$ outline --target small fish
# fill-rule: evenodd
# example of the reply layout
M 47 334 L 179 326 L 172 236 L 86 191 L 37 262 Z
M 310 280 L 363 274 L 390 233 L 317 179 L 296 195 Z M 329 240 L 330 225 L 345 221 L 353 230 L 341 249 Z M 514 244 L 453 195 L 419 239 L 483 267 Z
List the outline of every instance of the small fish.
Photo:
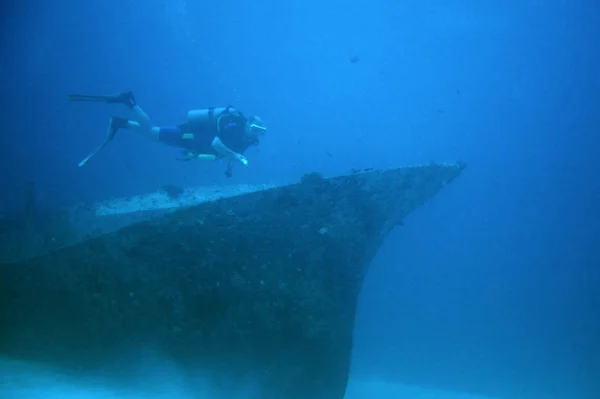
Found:
M 349 61 L 351 62 L 349 63 L 355 64 L 359 62 L 360 61 L 360 57 L 357 55 L 355 55 L 351 57 Z

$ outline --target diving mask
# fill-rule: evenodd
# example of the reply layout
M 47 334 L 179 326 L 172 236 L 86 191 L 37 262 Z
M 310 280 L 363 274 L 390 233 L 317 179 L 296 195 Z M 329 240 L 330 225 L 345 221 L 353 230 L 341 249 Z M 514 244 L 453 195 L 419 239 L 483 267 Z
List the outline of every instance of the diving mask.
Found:
M 248 133 L 254 137 L 258 137 L 262 136 L 266 134 L 267 128 L 260 118 L 255 116 L 248 119 L 247 128 Z

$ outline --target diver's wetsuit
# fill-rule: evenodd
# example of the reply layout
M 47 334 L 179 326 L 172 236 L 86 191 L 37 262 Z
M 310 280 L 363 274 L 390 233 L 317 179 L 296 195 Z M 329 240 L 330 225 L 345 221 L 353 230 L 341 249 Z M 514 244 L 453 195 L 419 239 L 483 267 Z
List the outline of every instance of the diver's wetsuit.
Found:
M 209 109 L 209 117 L 206 123 L 200 124 L 193 124 L 189 122 L 175 126 L 166 126 L 160 127 L 158 138 L 161 142 L 167 145 L 181 148 L 194 154 L 208 154 L 219 156 L 212 146 L 213 138 L 218 137 L 228 148 L 237 153 L 242 154 L 250 147 L 258 144 L 258 142 L 251 139 L 244 133 L 246 118 L 239 112 L 230 107 L 227 107 L 218 117 L 213 115 L 213 109 Z

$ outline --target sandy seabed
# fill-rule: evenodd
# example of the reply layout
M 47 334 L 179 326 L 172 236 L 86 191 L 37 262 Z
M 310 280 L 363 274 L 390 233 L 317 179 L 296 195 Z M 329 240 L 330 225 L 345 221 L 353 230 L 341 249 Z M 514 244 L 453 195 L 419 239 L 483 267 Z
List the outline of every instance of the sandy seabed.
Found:
M 255 399 L 262 397 L 252 383 L 246 380 L 233 396 L 231 391 L 222 393 L 207 389 L 203 392 L 201 377 L 194 379 L 195 383 L 192 389 L 189 383 L 189 375 L 184 378 L 175 368 L 163 363 L 157 363 L 142 366 L 135 376 L 118 385 L 110 382 L 106 376 L 78 376 L 66 375 L 37 365 L 0 359 L 0 398 L 5 399 L 177 399 L 220 399 L 224 398 Z M 346 393 L 345 399 L 489 399 L 484 397 L 446 391 L 427 389 L 382 381 L 351 378 Z

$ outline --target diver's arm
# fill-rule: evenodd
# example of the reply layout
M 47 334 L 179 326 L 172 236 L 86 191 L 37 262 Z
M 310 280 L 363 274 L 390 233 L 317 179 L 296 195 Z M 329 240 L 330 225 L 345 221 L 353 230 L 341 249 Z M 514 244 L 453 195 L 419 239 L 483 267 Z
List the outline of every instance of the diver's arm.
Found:
M 226 146 L 220 139 L 219 137 L 215 137 L 212 142 L 211 145 L 214 150 L 220 155 L 224 157 L 229 159 L 236 160 L 238 155 L 238 154 L 233 151 Z
M 248 163 L 245 157 L 241 154 L 236 153 L 227 147 L 219 138 L 220 137 L 215 137 L 212 142 L 211 146 L 218 154 L 228 159 L 237 161 L 245 165 Z

